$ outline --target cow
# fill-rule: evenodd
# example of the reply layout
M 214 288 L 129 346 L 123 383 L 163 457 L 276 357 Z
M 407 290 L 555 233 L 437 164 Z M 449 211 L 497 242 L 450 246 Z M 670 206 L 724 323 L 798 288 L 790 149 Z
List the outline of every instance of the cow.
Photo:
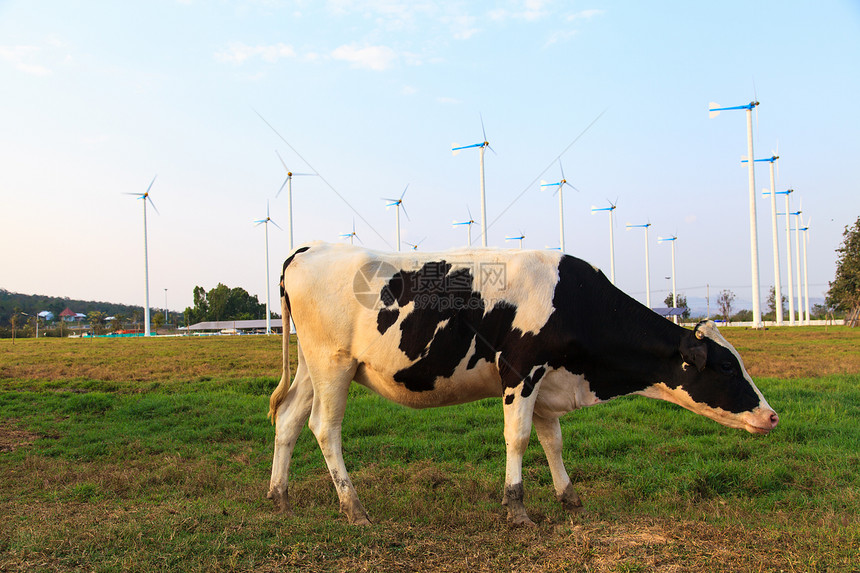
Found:
M 725 340 L 711 321 L 702 321 L 692 330 L 673 324 L 616 288 L 599 269 L 580 259 L 555 251 L 464 249 L 435 253 L 383 253 L 352 246 L 312 242 L 295 249 L 284 262 L 280 284 L 283 327 L 283 373 L 271 396 L 269 414 L 275 429 L 273 466 L 268 496 L 280 511 L 289 512 L 288 473 L 295 442 L 306 421 L 319 443 L 340 501 L 340 509 L 352 524 L 370 524 L 345 467 L 341 444 L 341 427 L 350 383 L 354 381 L 388 399 L 414 409 L 458 404 L 496 396 L 503 400 L 506 471 L 502 503 L 512 526 L 532 525 L 523 502 L 522 460 L 533 424 L 548 460 L 556 497 L 567 511 L 577 512 L 583 507 L 563 464 L 560 415 L 629 394 L 669 401 L 730 427 L 765 435 L 777 426 L 778 417 L 750 378 L 737 351 Z M 287 330 L 291 317 L 297 332 L 299 362 L 291 385 Z

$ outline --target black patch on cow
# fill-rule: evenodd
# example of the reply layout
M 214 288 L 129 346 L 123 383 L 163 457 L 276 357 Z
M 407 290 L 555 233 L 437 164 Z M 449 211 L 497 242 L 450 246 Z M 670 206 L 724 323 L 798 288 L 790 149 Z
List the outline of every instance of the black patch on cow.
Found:
M 505 395 L 504 402 L 506 405 L 511 405 L 513 402 L 515 398 L 515 394 L 510 394 L 506 396 Z
M 382 309 L 378 312 L 377 319 L 377 327 L 380 334 L 383 334 L 395 323 L 399 316 L 399 310 L 395 308 L 396 309 Z
M 565 255 L 560 259 L 552 301 L 553 311 L 538 333 L 522 332 L 512 327 L 517 311 L 515 305 L 499 302 L 484 315 L 484 302 L 473 288 L 474 278 L 467 268 L 451 272 L 451 265 L 443 261 L 427 262 L 417 271 L 399 271 L 397 284 L 386 285 L 391 297 L 380 296 L 387 307 L 379 311 L 377 322 L 381 332 L 393 325 L 393 313 L 413 301 L 414 307 L 401 323 L 400 349 L 415 363 L 395 373 L 394 379 L 413 392 L 433 390 L 437 377 L 450 378 L 475 341 L 475 348 L 466 365 L 473 369 L 481 359 L 498 365 L 502 390 L 521 387 L 521 395 L 528 398 L 547 370 L 564 368 L 572 374 L 584 376 L 598 399 L 603 400 L 640 391 L 660 381 L 675 389 L 681 385 L 695 401 L 736 413 L 754 409 L 760 400 L 743 376 L 741 366 L 729 350 L 706 338 L 707 352 L 706 368 L 700 373 L 693 368 L 682 369 L 681 343 L 684 337 L 694 337 L 693 333 L 668 321 L 616 288 L 600 271 L 580 259 Z M 505 403 L 514 398 L 507 393 Z
M 304 252 L 308 251 L 310 247 L 300 247 L 293 252 L 284 262 L 282 267 L 281 280 L 279 284 L 280 292 L 281 297 L 284 299 L 288 310 L 291 310 L 289 298 L 285 290 L 284 283 L 284 273 L 293 260 L 296 255 Z

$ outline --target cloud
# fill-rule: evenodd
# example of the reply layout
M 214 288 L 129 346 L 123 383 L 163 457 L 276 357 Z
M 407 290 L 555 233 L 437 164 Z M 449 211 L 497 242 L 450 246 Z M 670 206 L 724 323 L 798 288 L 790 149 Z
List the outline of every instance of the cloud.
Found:
M 522 6 L 512 10 L 502 8 L 491 10 L 488 14 L 491 19 L 499 21 L 513 19 L 513 20 L 536 21 L 541 19 L 549 15 L 549 11 L 545 9 L 548 2 L 547 0 L 525 0 L 522 4 Z
M 462 103 L 458 99 L 450 97 L 439 96 L 436 99 L 437 102 L 443 104 L 449 104 L 453 105 Z
M 287 58 L 291 59 L 296 57 L 296 53 L 292 46 L 279 43 L 272 45 L 265 45 L 249 46 L 241 42 L 230 42 L 226 49 L 215 54 L 215 59 L 220 62 L 240 65 L 252 58 L 259 58 L 265 62 L 270 63 L 275 63 L 281 59 Z
M 566 17 L 567 21 L 582 20 L 588 20 L 595 16 L 602 15 L 605 11 L 598 9 L 588 9 L 575 13 L 571 14 Z
M 401 93 L 404 95 L 413 95 L 417 93 L 418 93 L 418 89 L 412 86 L 407 85 L 402 88 Z
M 0 46 L 0 61 L 4 61 L 10 64 L 16 69 L 20 71 L 31 75 L 42 76 L 50 75 L 53 72 L 48 68 L 36 63 L 31 62 L 39 52 L 39 48 L 32 46 Z
M 331 58 L 348 62 L 355 68 L 366 69 L 377 71 L 383 71 L 390 68 L 395 63 L 397 56 L 395 52 L 390 48 L 386 46 L 375 46 L 357 47 L 354 45 L 342 45 L 331 52 Z

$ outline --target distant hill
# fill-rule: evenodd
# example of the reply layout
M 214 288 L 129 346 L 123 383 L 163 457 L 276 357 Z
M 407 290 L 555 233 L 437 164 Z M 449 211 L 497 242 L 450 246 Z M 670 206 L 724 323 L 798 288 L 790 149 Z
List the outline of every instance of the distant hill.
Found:
M 131 318 L 135 311 L 142 312 L 142 306 L 135 306 L 99 301 L 88 301 L 72 299 L 65 297 L 54 297 L 39 295 L 29 295 L 14 293 L 4 289 L 0 289 L 0 327 L 10 326 L 10 319 L 14 311 L 20 311 L 30 315 L 34 315 L 47 310 L 54 314 L 55 320 L 59 320 L 59 315 L 66 307 L 77 313 L 87 314 L 92 311 L 100 311 L 109 316 L 121 314 Z

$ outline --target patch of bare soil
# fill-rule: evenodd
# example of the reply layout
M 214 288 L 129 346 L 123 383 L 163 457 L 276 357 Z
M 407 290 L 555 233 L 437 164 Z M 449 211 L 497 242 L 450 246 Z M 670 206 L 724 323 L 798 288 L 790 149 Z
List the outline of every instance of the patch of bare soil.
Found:
M 11 452 L 19 448 L 28 446 L 41 436 L 37 434 L 17 427 L 12 420 L 0 420 L 0 452 Z

